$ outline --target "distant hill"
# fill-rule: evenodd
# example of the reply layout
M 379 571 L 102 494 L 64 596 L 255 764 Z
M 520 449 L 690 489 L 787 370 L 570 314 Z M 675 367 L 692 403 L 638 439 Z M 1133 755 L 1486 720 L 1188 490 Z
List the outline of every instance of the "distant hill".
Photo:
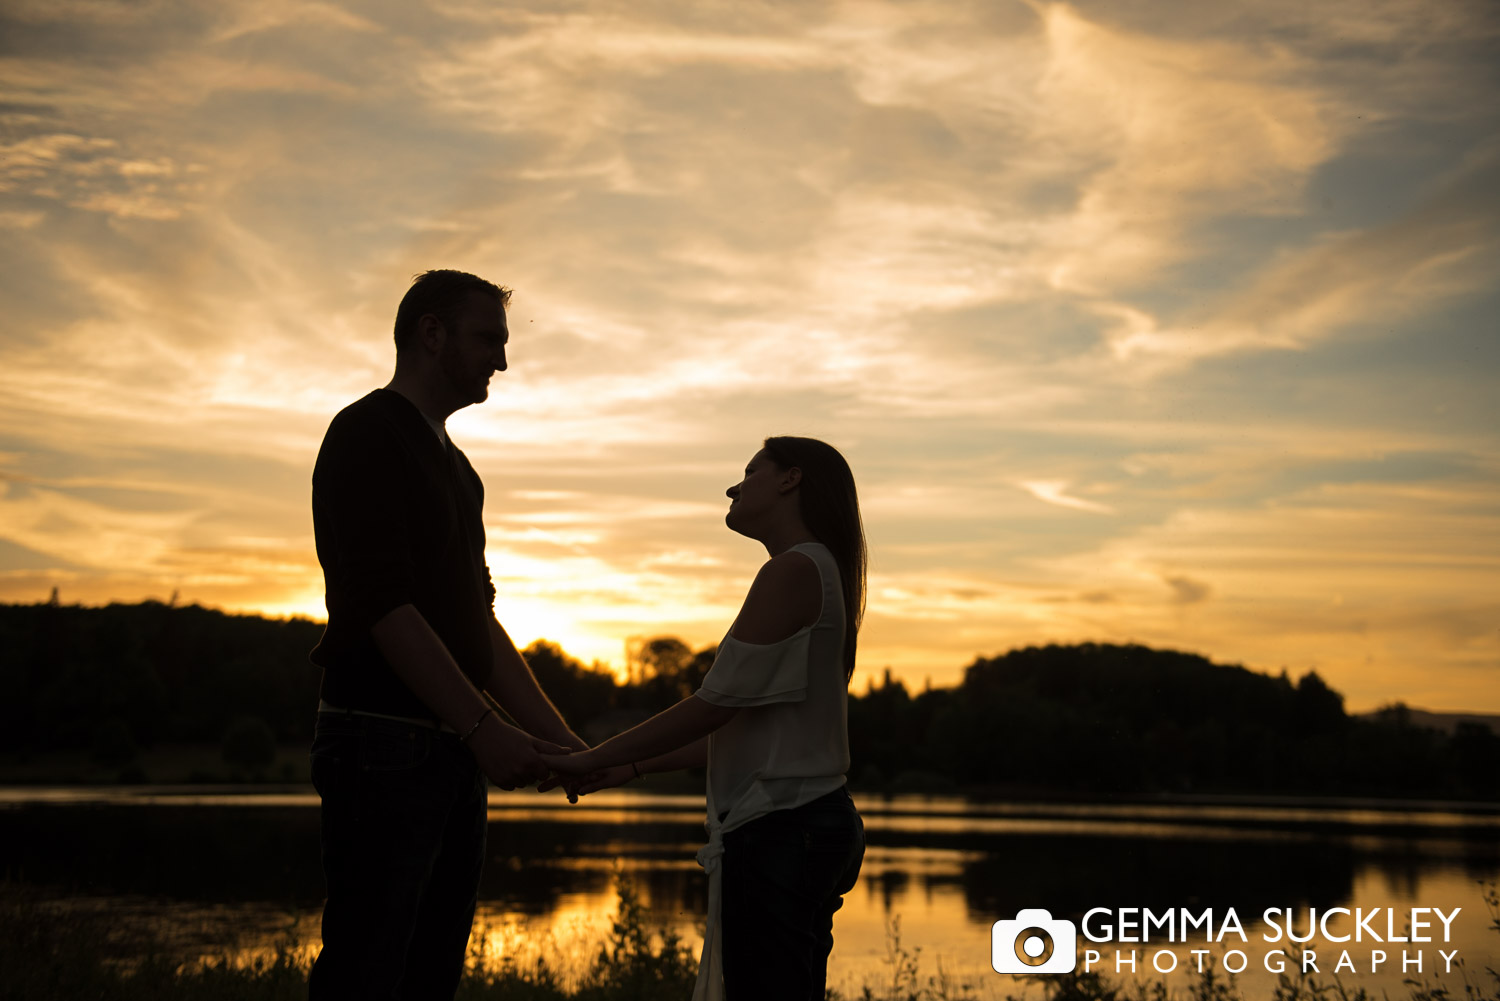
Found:
M 1131 645 L 1085 643 L 1022 648 L 973 662 L 959 687 L 911 694 L 893 679 L 850 702 L 850 744 L 857 778 L 861 767 L 878 770 L 878 778 L 897 786 L 930 787 L 940 777 L 962 788 L 986 788 L 996 796 L 1191 794 L 1390 796 L 1495 799 L 1500 792 L 1500 735 L 1486 727 L 1454 725 L 1451 733 L 1418 725 L 1398 706 L 1368 718 L 1346 714 L 1341 696 L 1312 671 L 1296 679 L 1213 662 L 1196 654 Z
M 1494 714 L 1433 711 L 1401 706 L 1399 710 L 1404 710 L 1409 725 L 1422 728 L 1434 729 L 1450 736 L 1456 733 L 1461 724 L 1473 724 L 1485 727 L 1495 734 L 1500 735 L 1500 714 Z M 1370 712 L 1359 714 L 1357 718 L 1368 720 L 1376 720 L 1392 712 L 1392 706 Z

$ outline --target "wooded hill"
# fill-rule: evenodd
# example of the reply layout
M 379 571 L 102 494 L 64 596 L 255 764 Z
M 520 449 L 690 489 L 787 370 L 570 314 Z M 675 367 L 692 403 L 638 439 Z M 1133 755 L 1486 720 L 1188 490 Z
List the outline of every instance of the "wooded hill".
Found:
M 1156 793 L 1294 794 L 1495 799 L 1500 793 L 1500 737 L 1480 722 L 1461 722 L 1445 733 L 1399 704 L 1362 718 L 1346 714 L 1342 697 L 1312 672 L 1294 680 L 1212 662 L 1198 655 L 1131 645 L 1082 644 L 1024 648 L 973 662 L 960 685 L 914 693 L 889 676 L 850 698 L 849 725 L 854 787 L 868 791 L 973 791 L 1004 795 L 1132 795 Z M 307 619 L 277 620 L 148 602 L 97 607 L 52 604 L 0 605 L 0 751 L 30 754 L 88 748 L 101 760 L 128 760 L 136 747 L 232 741 L 253 730 L 282 743 L 310 742 L 320 675 L 307 658 L 323 626 Z M 595 742 L 694 692 L 713 659 L 713 648 L 695 651 L 673 637 L 646 641 L 633 655 L 627 684 L 541 640 L 524 651 L 545 691 L 578 731 Z

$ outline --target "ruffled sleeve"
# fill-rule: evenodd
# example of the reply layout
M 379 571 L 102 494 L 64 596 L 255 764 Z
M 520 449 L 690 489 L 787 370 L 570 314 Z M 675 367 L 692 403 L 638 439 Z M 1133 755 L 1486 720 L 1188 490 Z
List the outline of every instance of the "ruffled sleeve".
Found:
M 753 707 L 782 702 L 802 702 L 807 698 L 809 651 L 812 629 L 808 627 L 775 644 L 749 644 L 726 635 L 718 648 L 716 658 L 696 695 L 715 705 L 733 708 Z

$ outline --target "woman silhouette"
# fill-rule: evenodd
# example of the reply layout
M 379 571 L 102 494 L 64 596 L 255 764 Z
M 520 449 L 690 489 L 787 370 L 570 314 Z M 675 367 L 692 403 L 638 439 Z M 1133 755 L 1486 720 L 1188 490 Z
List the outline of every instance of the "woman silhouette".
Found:
M 863 825 L 845 786 L 848 767 L 847 692 L 864 605 L 866 550 L 853 475 L 841 453 L 824 442 L 802 437 L 772 437 L 750 461 L 741 482 L 729 488 L 728 527 L 765 545 L 771 558 L 760 569 L 699 690 L 671 708 L 586 752 L 541 757 L 557 774 L 583 775 L 579 793 L 623 784 L 644 773 L 707 765 L 708 843 L 698 856 L 710 876 L 709 914 L 695 1000 L 781 998 L 822 1001 L 834 914 L 857 879 L 864 851 Z

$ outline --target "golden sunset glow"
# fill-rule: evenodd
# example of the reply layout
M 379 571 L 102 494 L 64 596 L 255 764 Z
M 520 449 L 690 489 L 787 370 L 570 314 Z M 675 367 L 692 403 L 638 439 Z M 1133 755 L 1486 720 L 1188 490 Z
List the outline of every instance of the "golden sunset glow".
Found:
M 871 550 L 869 606 L 856 686 L 889 668 L 913 686 L 954 684 L 974 657 L 1041 642 L 1138 641 L 1270 671 L 1318 671 L 1358 712 L 1397 699 L 1428 708 L 1500 712 L 1500 413 L 1492 399 L 1500 369 L 1500 142 L 1493 61 L 1500 21 L 1483 0 L 1177 3 L 498 4 L 468 0 L 416 5 L 18 0 L 0 11 L 0 307 L 0 600 L 98 603 L 153 598 L 279 615 L 323 615 L 309 506 L 311 464 L 332 414 L 390 378 L 394 308 L 415 272 L 458 267 L 512 287 L 510 369 L 448 426 L 481 474 L 500 618 L 521 646 L 540 636 L 619 668 L 628 639 L 672 633 L 697 648 L 719 640 L 765 552 L 724 528 L 725 491 L 768 434 L 821 436 L 842 448 L 857 473 Z

